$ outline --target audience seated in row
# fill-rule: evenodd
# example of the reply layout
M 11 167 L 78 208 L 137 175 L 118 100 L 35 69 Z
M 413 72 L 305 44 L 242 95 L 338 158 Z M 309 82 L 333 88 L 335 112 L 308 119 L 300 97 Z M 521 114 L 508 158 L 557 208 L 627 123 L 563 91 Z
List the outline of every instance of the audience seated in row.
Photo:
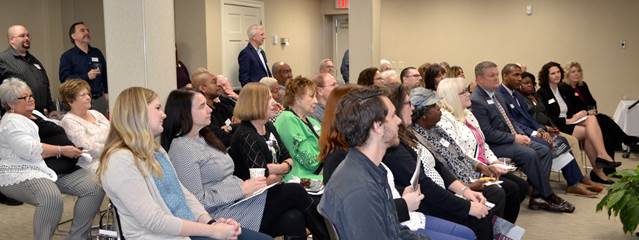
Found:
M 88 235 L 94 217 L 98 211 L 104 196 L 104 192 L 97 181 L 93 171 L 75 166 L 82 151 L 74 145 L 65 133 L 65 130 L 39 112 L 35 111 L 36 102 L 31 90 L 24 81 L 16 78 L 10 78 L 4 80 L 0 87 L 0 101 L 7 112 L 0 122 L 0 187 L 0 191 L 9 197 L 36 207 L 33 219 L 33 230 L 35 239 L 52 239 L 62 215 L 64 206 L 62 193 L 78 197 L 75 203 L 73 220 L 69 232 L 69 239 L 81 239 Z
M 163 131 L 162 121 L 167 117 L 162 110 L 162 105 L 157 94 L 147 88 L 133 87 L 124 90 L 117 98 L 113 107 L 110 130 L 97 174 L 105 191 L 113 204 L 117 207 L 125 239 L 190 239 L 201 237 L 220 239 L 272 239 L 267 236 L 245 228 L 241 229 L 239 223 L 232 219 L 221 218 L 213 219 L 194 195 L 181 184 L 168 155 L 155 139 L 160 136 Z

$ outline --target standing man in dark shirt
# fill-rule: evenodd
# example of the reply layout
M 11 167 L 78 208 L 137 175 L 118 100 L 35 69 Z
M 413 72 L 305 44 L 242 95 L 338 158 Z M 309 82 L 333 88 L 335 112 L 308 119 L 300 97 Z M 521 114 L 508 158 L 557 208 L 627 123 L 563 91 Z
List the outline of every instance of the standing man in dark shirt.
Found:
M 108 117 L 108 101 L 107 68 L 107 64 L 103 54 L 99 49 L 90 46 L 91 37 L 89 27 L 83 22 L 77 22 L 72 24 L 69 30 L 69 37 L 74 47 L 63 53 L 60 59 L 59 70 L 59 78 L 62 83 L 68 79 L 82 79 L 88 82 L 91 88 L 92 102 L 92 108 L 100 112 Z
M 324 194 L 317 209 L 335 226 L 340 239 L 428 239 L 427 237 L 416 234 L 399 223 L 391 190 L 388 182 L 386 170 L 380 164 L 388 147 L 399 145 L 398 129 L 401 121 L 395 113 L 395 108 L 389 99 L 379 90 L 366 88 L 353 90 L 342 98 L 338 104 L 336 112 L 336 128 L 345 138 L 346 143 L 350 148 L 345 158 L 335 171 L 326 186 Z
M 35 109 L 39 111 L 55 118 L 60 117 L 52 100 L 49 85 L 49 81 L 44 67 L 41 62 L 28 52 L 30 45 L 30 35 L 25 26 L 19 25 L 14 25 L 8 28 L 8 38 L 9 48 L 0 53 L 0 81 L 12 77 L 18 78 L 26 82 L 31 89 L 36 103 Z

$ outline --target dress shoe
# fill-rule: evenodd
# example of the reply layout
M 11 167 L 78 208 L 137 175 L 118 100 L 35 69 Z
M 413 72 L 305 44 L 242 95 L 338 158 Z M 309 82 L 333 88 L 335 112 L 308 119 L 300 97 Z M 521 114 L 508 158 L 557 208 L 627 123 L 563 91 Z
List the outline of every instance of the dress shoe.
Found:
M 608 185 L 616 183 L 612 180 L 608 179 L 609 180 L 604 180 L 597 175 L 593 172 L 591 170 L 590 175 L 590 177 L 592 181 L 603 184 L 608 184 Z
M 621 165 L 621 162 L 617 162 L 609 161 L 602 159 L 598 157 L 596 159 L 596 164 L 598 168 L 615 168 Z
M 566 188 L 566 193 L 575 195 L 580 196 L 592 198 L 596 198 L 598 193 L 597 192 L 593 192 L 588 189 L 587 190 L 587 185 L 581 184 L 582 183 L 577 183 L 576 185 L 570 186 Z
M 529 201 L 529 206 L 528 204 L 529 209 L 533 210 L 537 210 L 544 209 L 544 210 L 549 208 L 549 204 L 541 198 L 533 198 L 531 197 Z
M 549 204 L 552 208 L 554 204 L 555 205 L 557 205 L 561 208 L 559 208 L 562 212 L 566 212 L 570 213 L 574 212 L 575 208 L 574 205 L 563 199 L 553 193 L 548 197 L 545 199 Z
M 19 201 L 18 201 L 14 199 L 8 197 L 1 193 L 0 194 L 0 203 L 10 206 L 16 206 L 21 205 L 24 203 Z

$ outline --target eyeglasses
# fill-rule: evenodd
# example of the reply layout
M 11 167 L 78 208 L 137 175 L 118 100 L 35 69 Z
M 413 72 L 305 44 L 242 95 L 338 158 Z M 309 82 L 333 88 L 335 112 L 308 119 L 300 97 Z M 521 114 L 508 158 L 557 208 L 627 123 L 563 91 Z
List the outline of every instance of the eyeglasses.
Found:
M 19 97 L 16 99 L 21 100 L 26 100 L 24 101 L 32 100 L 34 99 L 33 95 L 28 95 L 23 97 Z
M 464 95 L 470 93 L 469 89 L 468 88 L 464 88 L 461 92 L 457 93 L 460 95 Z

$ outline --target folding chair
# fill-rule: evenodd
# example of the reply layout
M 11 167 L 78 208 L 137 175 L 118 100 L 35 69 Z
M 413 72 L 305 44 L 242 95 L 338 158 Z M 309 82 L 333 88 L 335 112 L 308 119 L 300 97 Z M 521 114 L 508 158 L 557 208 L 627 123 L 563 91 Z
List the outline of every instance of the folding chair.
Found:
M 326 216 L 321 210 L 319 206 L 317 208 L 318 213 L 323 217 L 323 218 L 329 234 L 330 239 L 333 240 L 340 240 L 339 235 L 336 228 L 330 220 L 330 219 L 326 217 Z

